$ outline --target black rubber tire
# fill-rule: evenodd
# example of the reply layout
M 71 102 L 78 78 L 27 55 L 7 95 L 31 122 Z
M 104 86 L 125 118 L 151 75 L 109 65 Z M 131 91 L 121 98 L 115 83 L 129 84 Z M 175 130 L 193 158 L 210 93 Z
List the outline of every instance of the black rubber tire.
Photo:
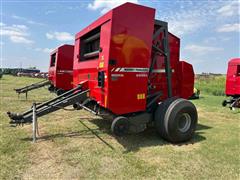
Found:
M 227 101 L 225 99 L 222 103 L 222 106 L 225 107 L 226 107 L 227 103 Z
M 66 92 L 62 89 L 58 89 L 56 92 L 57 95 L 59 96 L 63 94 L 64 93 Z
M 130 127 L 129 121 L 126 117 L 120 116 L 118 117 L 116 117 L 113 121 L 111 126 L 111 130 L 114 135 L 118 136 L 122 136 L 126 135 L 129 131 L 129 125 Z
M 196 108 L 190 101 L 183 99 L 179 98 L 177 99 L 171 98 L 160 104 L 155 112 L 155 122 L 157 130 L 161 137 L 168 141 L 173 143 L 177 143 L 184 142 L 190 140 L 193 136 L 196 129 L 198 118 L 198 116 Z M 189 122 L 183 125 L 185 126 L 181 128 L 181 122 L 185 121 L 183 122 Z

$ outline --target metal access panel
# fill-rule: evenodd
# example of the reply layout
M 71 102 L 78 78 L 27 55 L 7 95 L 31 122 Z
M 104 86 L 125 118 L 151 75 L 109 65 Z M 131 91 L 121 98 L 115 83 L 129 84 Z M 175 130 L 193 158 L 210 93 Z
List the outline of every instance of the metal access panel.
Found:
M 74 61 L 74 84 L 75 86 L 82 81 L 89 80 L 90 97 L 96 101 L 102 106 L 117 114 L 124 114 L 133 112 L 144 111 L 146 110 L 147 84 L 148 79 L 147 77 L 150 64 L 151 49 L 155 10 L 151 8 L 141 6 L 129 3 L 127 3 L 110 11 L 106 14 L 81 31 L 76 35 Z M 104 74 L 104 83 L 98 81 L 102 80 Z
M 228 64 L 228 67 L 226 79 L 226 87 L 225 91 L 226 95 L 231 96 L 239 96 L 240 94 L 240 58 L 237 58 L 230 60 Z
M 54 50 L 50 55 L 49 73 L 49 77 L 48 77 L 51 82 L 56 88 L 66 90 L 66 91 L 72 89 L 73 87 L 72 80 L 73 82 L 73 64 L 74 46 L 72 45 L 62 45 Z

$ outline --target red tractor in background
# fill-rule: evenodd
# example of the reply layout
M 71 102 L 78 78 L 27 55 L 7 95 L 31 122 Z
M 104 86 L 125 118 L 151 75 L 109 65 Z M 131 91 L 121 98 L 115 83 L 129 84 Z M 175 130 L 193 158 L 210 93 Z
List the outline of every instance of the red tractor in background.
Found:
M 60 95 L 67 91 L 72 89 L 73 87 L 73 62 L 74 46 L 65 44 L 52 51 L 50 55 L 50 61 L 48 74 L 48 78 L 51 84 L 49 88 L 49 91 L 54 92 L 58 95 Z
M 168 32 L 168 23 L 159 20 L 155 20 L 155 9 L 130 3 L 126 3 L 113 9 L 75 35 L 73 74 L 73 82 L 74 88 L 55 98 L 44 103 L 37 105 L 34 117 L 40 117 L 63 108 L 72 104 L 75 109 L 84 109 L 94 114 L 104 117 L 111 117 L 113 120 L 111 127 L 112 132 L 117 136 L 121 136 L 131 132 L 141 132 L 151 125 L 155 126 L 161 137 L 171 142 L 176 143 L 187 141 L 193 137 L 197 125 L 198 117 L 196 108 L 191 102 L 187 100 L 193 93 L 194 79 L 194 72 L 191 64 L 179 60 L 180 46 L 180 39 L 174 35 Z M 33 111 L 30 110 L 20 114 L 8 112 L 12 124 L 33 123 Z
M 226 78 L 226 85 L 225 92 L 226 96 L 231 97 L 230 99 L 226 100 L 224 100 L 222 104 L 223 106 L 227 106 L 229 104 L 230 109 L 236 108 L 240 108 L 240 58 L 234 58 L 236 59 L 231 59 L 228 63 L 228 68 Z

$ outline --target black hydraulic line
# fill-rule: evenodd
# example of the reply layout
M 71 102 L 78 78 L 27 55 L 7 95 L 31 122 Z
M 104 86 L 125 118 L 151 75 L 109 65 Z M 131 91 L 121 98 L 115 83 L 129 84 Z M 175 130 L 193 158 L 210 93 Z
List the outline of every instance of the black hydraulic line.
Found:
M 147 104 L 147 108 L 149 108 L 161 97 L 162 93 L 160 91 L 158 95 L 155 96 L 157 97 L 155 97 Z

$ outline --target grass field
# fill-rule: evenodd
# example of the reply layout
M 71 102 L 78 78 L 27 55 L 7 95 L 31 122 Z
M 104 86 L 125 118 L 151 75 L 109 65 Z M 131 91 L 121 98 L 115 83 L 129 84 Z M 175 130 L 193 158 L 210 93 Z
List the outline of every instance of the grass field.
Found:
M 39 118 L 39 123 L 40 137 L 35 145 L 31 141 L 31 126 L 27 125 L 23 127 L 11 128 L 8 123 L 9 119 L 6 115 L 7 111 L 21 112 L 30 108 L 33 101 L 42 102 L 55 96 L 43 88 L 30 92 L 28 100 L 25 100 L 24 94 L 19 100 L 13 89 L 33 82 L 40 81 L 39 79 L 26 78 L 20 77 L 5 76 L 0 80 L 1 104 L 0 108 L 1 112 L 0 161 L 0 179 L 115 179 L 240 179 L 240 112 L 221 107 L 221 101 L 225 98 L 222 96 L 214 96 L 204 91 L 201 98 L 193 101 L 197 108 L 199 113 L 199 123 L 196 134 L 192 140 L 186 144 L 174 145 L 163 140 L 159 137 L 154 129 L 149 129 L 141 133 L 134 135 L 129 135 L 123 138 L 118 138 L 111 135 L 110 128 L 111 122 L 99 118 L 84 111 L 65 111 L 61 110 L 52 114 Z M 211 85 L 212 81 L 207 84 Z
M 224 96 L 225 92 L 225 84 L 226 78 L 223 74 L 222 76 L 217 76 L 201 77 L 196 81 L 195 86 L 196 88 L 200 89 L 203 93 L 212 95 L 217 96 Z

